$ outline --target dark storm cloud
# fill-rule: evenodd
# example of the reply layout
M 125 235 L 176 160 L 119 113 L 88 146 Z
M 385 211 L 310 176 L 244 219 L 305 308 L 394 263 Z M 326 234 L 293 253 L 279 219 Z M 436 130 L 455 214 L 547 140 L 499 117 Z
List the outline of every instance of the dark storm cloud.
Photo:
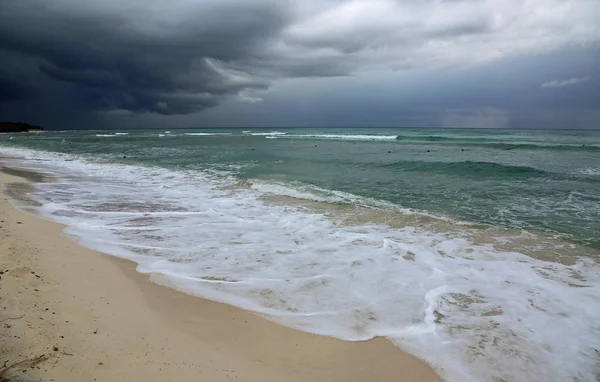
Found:
M 0 102 L 20 101 L 30 99 L 34 94 L 34 88 L 15 79 L 11 79 L 8 75 L 4 76 L 0 75 Z
M 39 71 L 55 80 L 73 84 L 81 93 L 81 98 L 91 109 L 100 110 L 123 109 L 138 112 L 154 112 L 162 114 L 190 113 L 216 105 L 222 98 L 248 88 L 265 88 L 268 84 L 264 79 L 236 70 L 236 62 L 251 58 L 261 50 L 260 46 L 273 30 L 283 26 L 284 16 L 276 7 L 267 7 L 249 3 L 219 5 L 215 3 L 210 7 L 193 7 L 173 25 L 150 25 L 146 27 L 135 26 L 135 21 L 120 15 L 97 13 L 77 14 L 61 9 L 49 9 L 40 2 L 33 1 L 3 2 L 0 29 L 0 49 L 28 55 L 37 58 Z M 25 92 L 7 78 L 8 73 L 3 73 L 3 81 L 11 85 L 2 87 L 3 98 L 23 96 Z

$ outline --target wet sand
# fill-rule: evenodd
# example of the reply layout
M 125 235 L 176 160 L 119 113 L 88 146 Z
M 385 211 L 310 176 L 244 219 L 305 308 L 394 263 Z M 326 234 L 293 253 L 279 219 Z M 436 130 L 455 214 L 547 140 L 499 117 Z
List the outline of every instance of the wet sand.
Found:
M 252 313 L 231 306 L 194 297 L 150 282 L 147 276 L 136 272 L 134 263 L 84 248 L 61 236 L 64 226 L 18 211 L 10 204 L 8 195 L 2 192 L 0 199 L 0 327 L 0 379 L 20 381 L 319 381 L 440 381 L 438 377 L 426 363 L 400 350 L 383 338 L 362 342 L 349 342 L 302 332 L 280 326 Z M 10 170 L 0 174 L 0 187 L 15 198 L 29 189 L 24 183 L 43 180 L 41 174 Z

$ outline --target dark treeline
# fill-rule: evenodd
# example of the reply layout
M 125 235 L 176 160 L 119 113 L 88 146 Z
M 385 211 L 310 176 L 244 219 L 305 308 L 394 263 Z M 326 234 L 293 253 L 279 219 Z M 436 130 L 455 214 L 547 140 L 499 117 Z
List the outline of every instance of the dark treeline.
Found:
M 43 131 L 43 128 L 39 126 L 36 126 L 21 122 L 10 122 L 0 121 L 0 132 L 20 132 L 39 131 Z

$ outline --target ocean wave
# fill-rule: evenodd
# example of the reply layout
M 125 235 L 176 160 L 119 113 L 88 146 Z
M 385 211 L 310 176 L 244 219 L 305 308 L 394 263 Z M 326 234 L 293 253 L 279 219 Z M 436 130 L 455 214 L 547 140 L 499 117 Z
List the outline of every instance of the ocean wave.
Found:
M 414 171 L 428 173 L 432 172 L 437 173 L 463 175 L 474 177 L 481 176 L 521 176 L 525 177 L 532 176 L 551 176 L 556 174 L 527 166 L 521 166 L 488 162 L 475 162 L 471 161 L 455 162 L 439 162 L 417 161 L 402 161 L 383 165 L 382 167 L 391 168 L 406 171 Z
M 415 141 L 438 142 L 448 141 L 477 142 L 497 142 L 500 140 L 497 138 L 467 137 L 451 137 L 439 135 L 398 135 L 395 140 L 404 141 Z
M 248 135 L 255 136 L 268 136 L 266 137 L 275 136 L 282 136 L 288 134 L 287 132 L 274 131 L 272 132 L 260 132 L 254 133 L 250 131 L 244 131 L 243 133 Z
M 184 133 L 184 135 L 191 136 L 226 136 L 233 135 L 230 133 Z
M 124 136 L 129 135 L 129 133 L 119 132 L 114 132 L 116 133 L 108 134 L 95 134 L 96 137 L 111 137 Z
M 584 175 L 593 176 L 600 176 L 600 167 L 586 167 L 588 168 L 583 168 L 578 170 L 577 173 Z
M 287 182 L 259 180 L 255 179 L 253 180 L 245 180 L 243 183 L 264 194 L 270 194 L 289 197 L 302 200 L 321 202 L 336 204 L 344 204 L 374 208 L 407 213 L 413 213 L 412 211 L 387 201 L 365 197 L 341 191 L 327 189 L 310 184 L 291 181 Z
M 481 144 L 480 146 L 487 148 L 491 148 L 503 150 L 523 150 L 558 151 L 581 151 L 600 152 L 600 145 L 570 144 L 553 144 L 541 143 L 537 144 L 531 143 L 504 143 L 497 143 Z M 473 146 L 472 144 L 467 146 Z
M 398 135 L 396 140 L 411 143 L 421 143 L 436 142 L 466 147 L 477 147 L 497 149 L 510 151 L 511 150 L 539 150 L 572 151 L 600 151 L 600 145 L 574 143 L 570 144 L 545 142 L 537 142 L 530 139 L 518 140 L 507 140 L 500 137 L 470 137 L 434 135 Z
M 265 138 L 272 139 L 304 139 L 327 140 L 344 140 L 367 141 L 392 141 L 396 139 L 397 135 L 351 135 L 329 134 L 287 134 L 280 136 L 268 136 Z
M 263 195 L 283 196 L 303 201 L 323 203 L 335 205 L 343 205 L 355 207 L 360 207 L 387 212 L 392 212 L 399 213 L 406 217 L 411 216 L 413 221 L 417 218 L 427 218 L 430 223 L 437 222 L 449 222 L 456 226 L 472 226 L 472 223 L 434 214 L 424 211 L 419 211 L 401 206 L 386 200 L 367 197 L 347 192 L 320 187 L 309 183 L 294 181 L 282 181 L 255 179 L 245 179 L 235 182 L 236 185 L 258 191 Z M 352 216 L 357 212 L 353 210 Z

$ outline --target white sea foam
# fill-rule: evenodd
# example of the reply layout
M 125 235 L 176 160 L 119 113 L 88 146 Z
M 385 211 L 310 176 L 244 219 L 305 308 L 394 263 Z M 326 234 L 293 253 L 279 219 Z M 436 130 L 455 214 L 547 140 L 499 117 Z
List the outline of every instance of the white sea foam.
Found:
M 264 194 L 272 194 L 282 196 L 286 196 L 303 200 L 331 203 L 350 204 L 360 206 L 390 210 L 409 213 L 412 212 L 407 209 L 403 209 L 392 203 L 371 198 L 368 198 L 341 191 L 325 189 L 314 185 L 298 182 L 284 182 L 256 180 L 252 182 L 252 188 Z
M 96 134 L 96 137 L 115 137 L 118 135 L 114 134 Z
M 397 139 L 397 135 L 349 135 L 327 134 L 295 134 L 291 135 L 278 136 L 276 135 L 272 136 L 268 136 L 265 138 L 272 139 L 306 139 L 329 140 L 345 140 L 368 141 L 392 141 Z
M 274 131 L 270 132 L 261 132 L 253 133 L 249 131 L 243 133 L 254 136 L 264 136 L 268 137 L 281 136 L 288 134 L 287 132 Z
M 583 168 L 577 171 L 580 174 L 594 176 L 600 176 L 600 167 L 586 167 L 588 168 Z
M 115 133 L 115 135 L 129 135 L 129 133 L 120 132 L 116 132 L 118 133 Z
M 598 351 L 600 344 L 600 272 L 596 263 L 583 259 L 573 266 L 536 260 L 516 252 L 501 252 L 488 245 L 476 245 L 465 238 L 433 233 L 416 228 L 392 229 L 383 225 L 341 226 L 322 215 L 261 202 L 262 186 L 234 191 L 223 186 L 224 179 L 197 172 L 172 172 L 164 169 L 94 163 L 36 151 L 3 148 L 6 154 L 35 160 L 22 161 L 24 167 L 52 172 L 58 182 L 39 184 L 34 197 L 44 204 L 38 211 L 44 216 L 67 224 L 66 233 L 89 247 L 136 261 L 140 272 L 152 274 L 153 280 L 197 295 L 249 309 L 290 327 L 350 340 L 362 340 L 382 335 L 431 363 L 448 381 L 564 381 L 569 380 L 592 381 L 598 378 Z
M 230 133 L 184 133 L 184 135 L 193 136 L 227 136 L 232 134 Z
M 252 181 L 251 188 L 258 191 L 262 194 L 269 195 L 284 196 L 302 200 L 335 204 L 343 204 L 350 205 L 414 215 L 425 216 L 441 221 L 451 222 L 452 224 L 461 226 L 472 225 L 472 223 L 429 213 L 424 211 L 415 211 L 384 200 L 366 197 L 342 191 L 326 189 L 312 184 L 293 181 L 285 181 L 287 182 L 268 180 L 269 181 L 256 179 Z

